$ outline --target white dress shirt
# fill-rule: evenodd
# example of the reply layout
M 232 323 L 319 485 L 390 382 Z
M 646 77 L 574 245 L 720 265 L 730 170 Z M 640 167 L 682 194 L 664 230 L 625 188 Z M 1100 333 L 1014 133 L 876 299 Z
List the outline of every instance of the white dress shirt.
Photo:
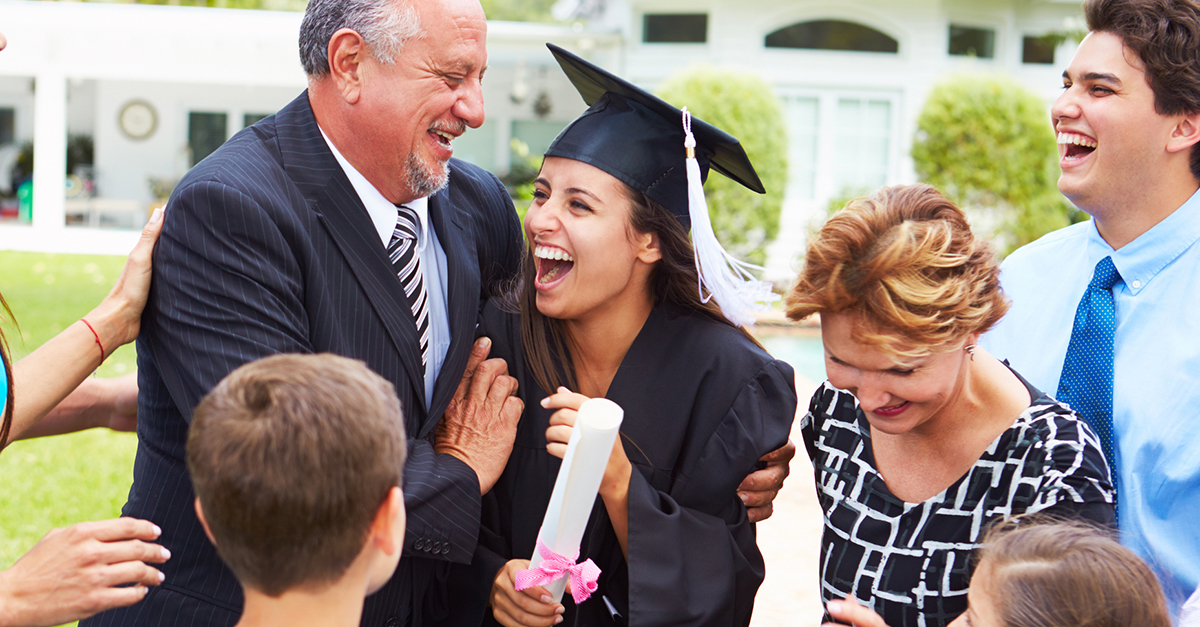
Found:
M 436 380 L 444 363 L 451 341 L 448 313 L 448 275 L 446 255 L 429 220 L 428 211 L 428 197 L 423 197 L 403 204 L 415 212 L 418 217 L 417 247 L 429 304 L 429 326 L 431 349 L 424 377 L 425 389 L 425 409 L 429 409 Z M 396 226 L 398 215 L 397 207 L 389 201 L 360 173 L 346 160 L 322 130 L 323 137 L 363 203 L 376 230 L 382 245 L 386 249 Z

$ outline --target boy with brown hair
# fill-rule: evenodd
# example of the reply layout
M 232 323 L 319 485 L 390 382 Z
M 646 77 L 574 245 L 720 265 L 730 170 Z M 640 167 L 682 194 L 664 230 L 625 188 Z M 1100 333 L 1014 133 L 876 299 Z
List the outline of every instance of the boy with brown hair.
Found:
M 401 412 L 393 385 L 367 368 L 363 362 L 329 354 L 272 356 L 241 366 L 223 379 L 197 406 L 187 439 L 187 462 L 196 494 L 195 511 L 218 552 L 242 585 L 246 599 L 239 627 L 272 624 L 338 626 L 358 626 L 365 597 L 388 581 L 400 558 L 406 525 L 401 483 L 407 445 Z

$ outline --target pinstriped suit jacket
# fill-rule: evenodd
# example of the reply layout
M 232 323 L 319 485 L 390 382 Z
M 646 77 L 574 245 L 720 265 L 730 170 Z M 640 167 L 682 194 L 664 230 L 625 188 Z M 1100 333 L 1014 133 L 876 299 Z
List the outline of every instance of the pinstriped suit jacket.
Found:
M 139 443 L 130 495 L 123 514 L 153 521 L 164 530 L 160 541 L 173 552 L 163 569 L 167 580 L 138 605 L 92 618 L 83 625 L 234 625 L 243 599 L 237 582 L 210 545 L 193 511 L 194 497 L 185 462 L 185 441 L 193 407 L 225 375 L 243 363 L 271 354 L 330 352 L 362 360 L 394 384 L 401 401 L 410 440 L 404 482 L 409 527 L 400 568 L 384 589 L 367 599 L 363 625 L 422 625 L 422 603 L 451 562 L 469 563 L 478 537 L 480 499 L 478 480 L 469 467 L 450 455 L 436 455 L 427 439 L 449 401 L 465 369 L 481 305 L 492 291 L 515 273 L 523 247 L 519 225 L 507 194 L 496 177 L 474 166 L 452 159 L 449 187 L 429 199 L 430 217 L 447 257 L 449 313 L 452 342 L 427 414 L 416 330 L 398 280 L 360 200 L 321 136 L 305 93 L 278 113 L 237 135 L 183 177 L 167 208 L 165 228 L 155 251 L 152 288 L 139 337 Z

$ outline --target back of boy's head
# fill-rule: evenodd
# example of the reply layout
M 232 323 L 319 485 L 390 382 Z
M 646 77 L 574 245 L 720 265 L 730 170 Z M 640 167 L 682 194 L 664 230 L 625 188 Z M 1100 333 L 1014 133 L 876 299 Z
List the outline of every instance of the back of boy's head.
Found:
M 402 415 L 393 385 L 358 361 L 323 353 L 322 355 L 275 355 L 242 366 L 225 377 L 196 407 L 187 442 L 187 459 L 192 481 L 220 556 L 243 584 L 274 598 L 291 589 L 332 583 L 341 577 L 363 548 L 376 513 L 392 487 L 401 485 L 406 446 Z

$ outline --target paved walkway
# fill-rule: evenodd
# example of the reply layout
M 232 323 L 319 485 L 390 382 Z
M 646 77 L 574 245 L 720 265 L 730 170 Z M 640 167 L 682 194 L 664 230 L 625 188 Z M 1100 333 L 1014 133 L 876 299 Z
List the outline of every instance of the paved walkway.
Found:
M 817 573 L 819 545 L 822 527 L 822 518 L 816 498 L 812 467 L 801 444 L 799 422 L 817 385 L 797 375 L 796 383 L 800 409 L 791 437 L 800 449 L 791 465 L 791 473 L 775 502 L 774 513 L 771 518 L 757 525 L 758 543 L 766 560 L 766 578 L 757 595 L 751 627 L 813 627 L 819 624 L 822 614 Z

